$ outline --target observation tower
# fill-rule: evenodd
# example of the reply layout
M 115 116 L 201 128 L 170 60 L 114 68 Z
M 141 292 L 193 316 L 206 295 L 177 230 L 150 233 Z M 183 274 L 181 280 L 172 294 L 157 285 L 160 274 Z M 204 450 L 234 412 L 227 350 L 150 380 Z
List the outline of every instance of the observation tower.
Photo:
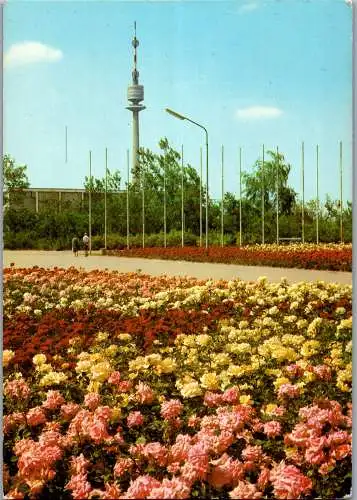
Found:
M 130 105 L 125 108 L 133 112 L 133 121 L 132 152 L 132 171 L 136 178 L 136 166 L 138 161 L 139 139 L 139 112 L 146 108 L 141 103 L 144 99 L 144 86 L 139 84 L 139 73 L 137 69 L 137 48 L 139 45 L 139 41 L 136 37 L 136 22 L 134 22 L 134 37 L 132 41 L 132 45 L 134 49 L 134 64 L 132 74 L 132 84 L 128 87 L 127 96 Z

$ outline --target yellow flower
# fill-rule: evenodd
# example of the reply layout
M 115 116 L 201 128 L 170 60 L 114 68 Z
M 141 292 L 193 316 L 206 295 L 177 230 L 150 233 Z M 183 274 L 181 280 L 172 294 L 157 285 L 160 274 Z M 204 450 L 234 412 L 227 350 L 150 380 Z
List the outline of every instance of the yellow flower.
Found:
M 142 356 L 139 356 L 133 360 L 132 359 L 129 363 L 129 370 L 132 371 L 138 371 L 149 368 L 150 364 L 147 359 Z
M 15 353 L 11 350 L 4 350 L 3 353 L 3 366 L 6 367 L 7 367 L 11 360 L 15 355 Z
M 218 389 L 219 385 L 219 383 L 217 375 L 214 371 L 209 373 L 205 373 L 200 379 L 202 387 L 212 390 Z
M 308 358 L 316 354 L 318 354 L 320 345 L 320 342 L 319 342 L 315 340 L 309 340 L 304 343 L 301 348 L 300 352 L 303 357 Z
M 90 361 L 86 360 L 81 360 L 83 361 L 79 361 L 76 366 L 75 371 L 78 373 L 88 372 L 90 369 L 92 365 L 92 364 Z
M 119 407 L 116 407 L 112 408 L 112 413 L 111 420 L 112 422 L 116 422 L 120 420 L 121 414 L 121 408 Z
M 265 413 L 269 415 L 272 414 L 277 407 L 277 404 L 270 403 L 269 405 L 268 403 L 263 411 Z
M 243 404 L 249 405 L 253 403 L 253 401 L 250 395 L 241 395 L 239 399 L 240 403 Z
M 109 376 L 113 370 L 113 369 L 108 361 L 104 361 L 99 363 L 92 366 L 90 372 L 90 376 L 92 380 L 100 382 L 104 382 Z
M 290 380 L 288 378 L 284 377 L 279 377 L 273 382 L 275 389 L 277 389 L 282 385 L 288 383 L 290 383 Z
M 195 340 L 194 336 L 190 335 L 185 335 L 185 337 L 183 339 L 183 344 L 188 347 L 195 347 Z
M 38 354 L 34 356 L 32 360 L 33 364 L 38 366 L 45 363 L 46 361 L 46 356 L 43 354 Z
M 107 356 L 112 357 L 116 355 L 119 349 L 118 345 L 112 344 L 105 350 L 106 355 L 109 355 Z M 122 348 L 121 351 L 123 350 Z
M 96 393 L 99 392 L 100 389 L 102 385 L 101 382 L 97 381 L 92 381 L 88 384 L 87 388 L 87 392 L 89 393 L 94 392 Z
M 43 364 L 36 366 L 36 371 L 40 373 L 44 373 L 49 372 L 52 370 L 52 366 L 49 364 L 43 363 L 45 364 Z
M 96 337 L 96 341 L 101 342 L 102 342 L 108 339 L 108 333 L 104 332 L 99 332 Z
M 150 364 L 154 366 L 157 364 L 161 363 L 162 359 L 161 355 L 156 353 L 155 353 L 147 356 L 146 357 Z
M 132 340 L 132 336 L 129 334 L 119 334 L 118 337 L 119 340 L 122 341 L 130 341 Z
M 206 334 L 199 334 L 201 335 L 197 335 L 195 338 L 196 343 L 201 346 L 205 346 L 209 344 L 210 343 L 212 339 L 210 335 Z
M 39 385 L 42 386 L 46 387 L 47 386 L 58 385 L 67 380 L 67 376 L 62 372 L 49 372 L 40 380 Z
M 307 371 L 305 371 L 304 374 L 304 378 L 306 382 L 314 382 L 312 381 L 316 380 L 316 376 L 313 372 Z
M 171 373 L 176 369 L 176 362 L 171 358 L 165 358 L 159 363 L 155 366 L 155 371 L 160 374 L 162 373 L 166 374 Z
M 193 381 L 183 385 L 180 390 L 181 395 L 185 398 L 190 398 L 194 397 L 199 396 L 203 393 L 197 381 Z

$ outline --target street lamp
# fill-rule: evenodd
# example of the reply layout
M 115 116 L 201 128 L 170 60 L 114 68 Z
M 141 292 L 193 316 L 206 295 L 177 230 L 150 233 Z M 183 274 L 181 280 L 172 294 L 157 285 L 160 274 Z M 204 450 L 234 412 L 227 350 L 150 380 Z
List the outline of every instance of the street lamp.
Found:
M 186 120 L 194 124 L 204 130 L 206 137 L 206 250 L 208 247 L 208 181 L 209 177 L 208 166 L 208 133 L 206 128 L 202 125 L 185 116 L 182 115 L 170 109 L 166 108 L 166 112 L 170 114 L 176 118 L 182 120 Z

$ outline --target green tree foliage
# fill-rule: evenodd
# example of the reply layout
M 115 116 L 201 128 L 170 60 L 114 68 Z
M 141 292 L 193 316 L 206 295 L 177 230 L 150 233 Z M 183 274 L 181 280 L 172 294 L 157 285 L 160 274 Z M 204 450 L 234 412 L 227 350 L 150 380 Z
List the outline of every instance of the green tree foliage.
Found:
M 260 212 L 262 205 L 262 195 L 264 195 L 264 207 L 267 212 L 275 210 L 278 194 L 279 202 L 279 214 L 290 215 L 293 211 L 297 194 L 292 188 L 288 186 L 288 179 L 291 168 L 290 164 L 286 162 L 283 154 L 275 151 L 267 151 L 268 160 L 262 161 L 262 159 L 257 160 L 255 164 L 253 173 L 243 172 L 242 179 L 245 186 L 245 198 Z
M 6 194 L 5 202 L 16 201 L 20 199 L 22 194 L 21 191 L 24 189 L 29 188 L 30 184 L 26 173 L 27 165 L 17 165 L 15 159 L 10 156 L 9 154 L 5 154 L 3 160 L 3 189 Z
M 181 155 L 170 146 L 169 141 L 165 138 L 159 141 L 159 152 L 155 153 L 147 149 L 140 149 L 138 164 L 133 172 L 132 180 L 129 184 L 129 230 L 132 244 L 140 245 L 142 241 L 143 219 L 142 215 L 143 197 L 145 202 L 145 245 L 163 245 L 164 215 L 164 196 L 166 200 L 166 227 L 168 244 L 181 245 L 182 180 L 184 188 L 184 216 L 185 244 L 198 242 L 200 231 L 200 179 L 196 168 L 188 164 L 181 165 Z M 242 208 L 242 244 L 260 243 L 262 238 L 262 190 L 264 190 L 265 228 L 265 243 L 276 242 L 276 211 L 277 179 L 279 196 L 279 237 L 300 237 L 302 207 L 296 193 L 289 185 L 289 175 L 291 167 L 282 153 L 268 150 L 264 168 L 260 159 L 255 162 L 253 172 L 242 174 L 242 199 L 229 192 L 224 193 L 224 244 L 235 244 L 239 242 L 240 219 L 240 203 Z M 96 246 L 103 246 L 105 178 L 86 177 L 84 183 L 87 192 L 82 203 L 68 202 L 59 204 L 52 201 L 42 207 L 39 213 L 22 208 L 21 203 L 12 205 L 4 214 L 5 246 L 9 248 L 69 248 L 73 235 L 81 236 L 88 228 L 88 194 L 90 189 L 92 202 L 92 233 Z M 108 244 L 126 246 L 127 222 L 127 183 L 122 187 L 120 171 L 107 171 L 107 226 Z M 317 212 L 319 217 L 319 241 L 324 242 L 340 242 L 340 224 L 341 212 L 339 202 L 328 197 L 318 207 L 316 200 L 306 201 L 304 209 L 305 231 L 305 241 L 316 242 L 316 224 Z M 208 206 L 209 216 L 209 244 L 221 244 L 221 201 L 209 200 Z M 8 186 L 15 191 L 28 186 L 25 167 L 17 167 L 11 158 L 7 156 Z M 352 205 L 348 201 L 343 208 L 343 237 L 346 242 L 352 240 Z M 205 186 L 202 184 L 202 217 L 203 240 L 205 235 Z

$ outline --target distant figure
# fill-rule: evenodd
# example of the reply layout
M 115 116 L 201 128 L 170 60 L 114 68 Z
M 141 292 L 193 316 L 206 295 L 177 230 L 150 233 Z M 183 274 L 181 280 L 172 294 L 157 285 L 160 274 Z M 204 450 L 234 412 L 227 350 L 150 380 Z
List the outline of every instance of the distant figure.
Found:
M 89 238 L 86 232 L 83 237 L 83 244 L 84 246 L 85 256 L 88 256 L 89 242 Z
M 73 237 L 72 242 L 72 250 L 75 256 L 78 256 L 79 246 L 79 241 L 77 237 Z

